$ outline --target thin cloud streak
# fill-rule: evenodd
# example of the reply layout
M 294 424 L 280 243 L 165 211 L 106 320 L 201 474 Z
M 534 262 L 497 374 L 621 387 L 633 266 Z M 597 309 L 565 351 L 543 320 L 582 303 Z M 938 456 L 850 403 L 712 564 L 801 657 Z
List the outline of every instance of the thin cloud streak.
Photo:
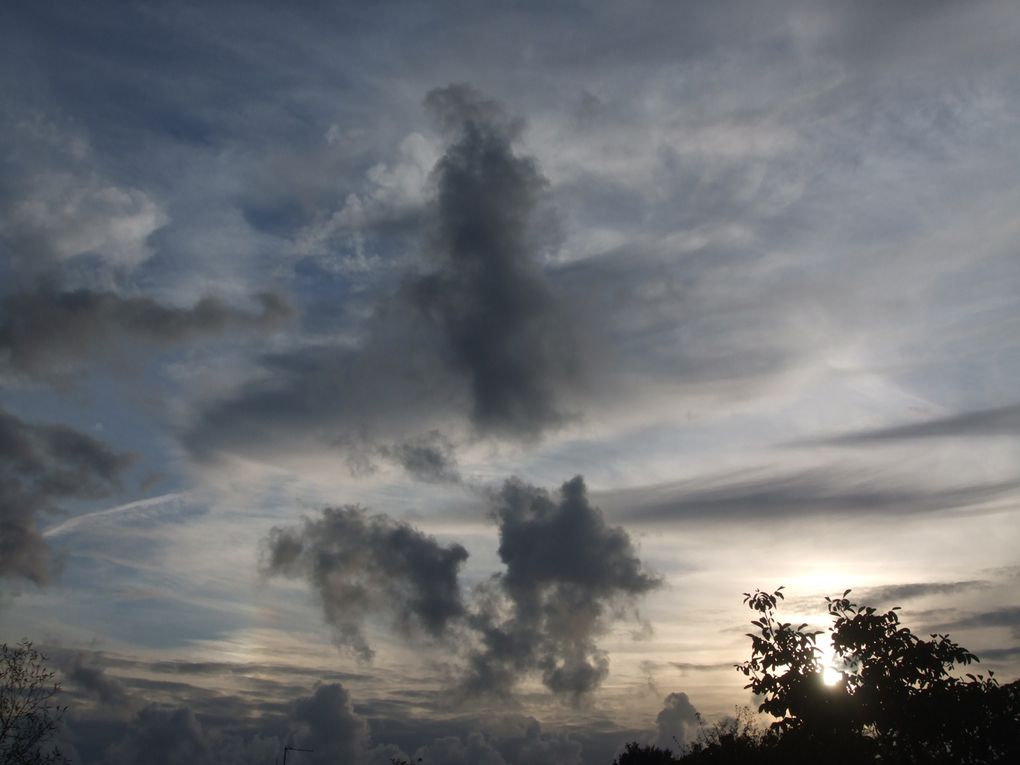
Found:
M 825 440 L 821 442 L 830 445 L 851 446 L 885 442 L 948 438 L 974 438 L 1012 436 L 1020 435 L 1020 404 L 971 411 L 949 416 L 910 424 L 857 432 Z
M 837 514 L 863 518 L 876 516 L 897 517 L 981 507 L 1006 500 L 1020 492 L 1020 481 L 1012 480 L 935 488 L 904 480 L 863 471 L 846 471 L 834 467 L 809 469 L 787 473 L 747 471 L 710 478 L 609 492 L 600 495 L 602 502 L 617 511 L 616 516 L 629 522 L 660 523 L 747 520 L 775 521 L 780 518 Z

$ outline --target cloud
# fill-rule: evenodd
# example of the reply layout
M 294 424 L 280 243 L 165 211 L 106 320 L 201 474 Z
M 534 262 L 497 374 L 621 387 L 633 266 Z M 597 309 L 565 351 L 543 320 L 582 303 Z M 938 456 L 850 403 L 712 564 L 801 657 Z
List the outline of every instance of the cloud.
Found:
M 863 471 L 834 466 L 779 473 L 749 470 L 701 479 L 668 483 L 607 493 L 602 502 L 619 511 L 628 521 L 675 522 L 739 518 L 748 520 L 833 513 L 852 513 L 857 515 L 926 513 L 978 506 L 1006 498 L 1016 493 L 1020 487 L 1016 480 L 941 487 L 923 485 L 884 474 L 882 470 Z
M 729 662 L 702 663 L 686 662 L 669 662 L 669 664 L 683 671 L 712 671 L 725 669 L 730 670 L 734 668 L 735 662 Z
M 1008 661 L 1020 655 L 1020 645 L 1007 648 L 989 649 L 985 649 L 980 652 L 980 658 L 990 661 Z
M 675 751 L 681 746 L 695 738 L 697 730 L 701 722 L 699 714 L 685 693 L 676 692 L 668 695 L 665 699 L 663 708 L 656 717 L 657 737 L 656 742 L 658 746 L 671 749 Z
M 0 408 L 0 525 L 4 531 L 0 538 L 0 576 L 22 577 L 42 586 L 48 582 L 54 566 L 49 547 L 39 530 L 41 516 L 56 511 L 56 501 L 63 499 L 86 499 L 106 496 L 119 488 L 119 477 L 131 460 L 128 456 L 116 453 L 103 443 L 85 434 L 65 426 L 29 423 Z
M 825 443 L 836 445 L 853 445 L 877 442 L 940 438 L 1013 436 L 1020 435 L 1020 404 L 969 411 L 954 415 L 900 426 L 863 431 L 829 439 Z
M 135 268 L 152 255 L 148 237 L 171 220 L 163 206 L 143 189 L 119 183 L 106 175 L 85 130 L 71 121 L 59 119 L 14 101 L 7 101 L 8 112 L 0 120 L 0 133 L 6 143 L 19 146 L 19 151 L 4 157 L 4 183 L 0 191 L 0 242 L 6 259 L 0 266 L 0 274 L 28 278 L 66 267 L 74 268 L 76 259 L 90 258 L 102 261 L 101 269 L 109 273 Z
M 945 582 L 908 583 L 868 588 L 855 591 L 860 599 L 870 604 L 877 603 L 889 603 L 933 595 L 952 594 L 972 589 L 987 588 L 992 584 L 984 580 L 965 580 L 967 581 Z
M 1020 606 L 1009 606 L 977 613 L 946 623 L 939 625 L 934 629 L 945 630 L 968 628 L 1003 627 L 1010 628 L 1014 637 L 1020 638 Z
M 148 297 L 126 297 L 115 292 L 84 289 L 63 291 L 44 284 L 31 289 L 10 293 L 0 299 L 0 362 L 20 373 L 34 377 L 42 377 L 66 371 L 94 357 L 112 353 L 118 340 L 133 339 L 159 344 L 179 343 L 206 334 L 245 328 L 268 330 L 278 328 L 292 313 L 280 296 L 268 293 L 257 295 L 260 310 L 255 313 L 232 307 L 215 298 L 203 298 L 190 308 L 165 306 Z
M 365 621 L 377 614 L 388 614 L 404 635 L 423 634 L 438 641 L 456 634 L 471 644 L 457 689 L 462 696 L 507 696 L 526 675 L 537 673 L 552 693 L 577 702 L 591 694 L 608 675 L 609 659 L 597 642 L 615 620 L 634 608 L 634 600 L 660 586 L 662 580 L 646 571 L 627 532 L 607 525 L 600 510 L 590 505 L 581 476 L 564 483 L 557 496 L 513 478 L 491 497 L 493 517 L 499 527 L 499 555 L 505 568 L 478 586 L 467 600 L 462 594 L 458 574 L 468 552 L 458 544 L 444 546 L 408 525 L 358 507 L 329 508 L 299 527 L 275 527 L 264 542 L 261 567 L 264 574 L 306 578 L 315 590 L 338 644 L 366 660 L 374 656 L 362 630 Z
M 96 696 L 102 705 L 119 707 L 127 705 L 130 699 L 127 689 L 119 680 L 108 675 L 103 667 L 86 662 L 85 652 L 78 651 L 75 655 L 70 666 L 64 672 L 69 681 L 80 689 Z
M 436 765 L 506 765 L 506 762 L 500 753 L 488 743 L 482 734 L 476 732 L 468 735 L 466 739 L 455 737 L 446 737 L 438 739 L 415 752 L 415 762 L 420 758 L 424 762 Z
M 435 539 L 384 515 L 372 515 L 357 506 L 324 509 L 319 519 L 306 519 L 301 527 L 274 528 L 265 542 L 261 566 L 264 574 L 306 578 L 311 583 L 322 603 L 326 620 L 334 629 L 337 642 L 367 661 L 374 654 L 362 631 L 363 619 L 377 612 L 389 613 L 404 634 L 420 631 L 436 639 L 443 638 L 448 627 L 466 613 L 457 573 L 469 554 L 460 544 L 443 547 Z
M 242 765 L 253 762 L 267 765 L 274 761 L 280 750 L 279 742 L 274 738 L 256 735 L 245 738 L 218 730 L 208 730 L 189 707 L 168 707 L 150 704 L 139 711 L 122 738 L 109 746 L 101 759 L 102 765 L 134 765 L 143 761 L 155 765 Z
M 293 738 L 294 746 L 315 750 L 304 755 L 310 764 L 332 765 L 336 763 L 358 763 L 368 744 L 369 732 L 367 722 L 354 712 L 349 694 L 340 683 L 319 686 L 310 697 L 299 699 L 294 706 L 293 718 L 300 726 Z
M 454 447 L 450 440 L 438 431 L 433 430 L 423 435 L 401 443 L 380 447 L 379 452 L 382 456 L 397 463 L 409 474 L 419 480 L 431 483 L 458 483 L 460 480 Z
M 580 385 L 583 371 L 571 312 L 543 273 L 542 257 L 556 243 L 545 197 L 546 183 L 533 159 L 517 155 L 512 144 L 521 124 L 469 86 L 456 85 L 430 92 L 425 101 L 450 143 L 431 172 L 432 194 L 422 214 L 417 261 L 405 267 L 399 284 L 376 288 L 354 327 L 345 328 L 342 339 L 335 339 L 336 327 L 331 325 L 320 342 L 262 358 L 263 373 L 222 400 L 207 403 L 184 439 L 193 451 L 258 449 L 260 444 L 317 441 L 373 453 L 379 444 L 402 443 L 412 434 L 443 427 L 447 430 L 469 426 L 478 434 L 531 440 L 573 416 L 568 401 Z M 414 469 L 421 464 L 416 455 L 397 446 L 391 454 Z
M 311 764 L 390 765 L 393 758 L 430 763 L 491 763 L 495 765 L 579 765 L 582 744 L 568 735 L 545 733 L 535 718 L 436 718 L 394 719 L 381 712 L 389 707 L 364 701 L 356 706 L 351 692 L 339 682 L 320 683 L 309 693 L 290 683 L 295 672 L 303 678 L 315 676 L 314 668 L 220 664 L 215 666 L 246 685 L 238 695 L 208 687 L 204 677 L 201 686 L 150 679 L 196 669 L 203 675 L 209 667 L 184 663 L 181 667 L 95 653 L 87 662 L 84 654 L 57 650 L 63 661 L 90 667 L 109 680 L 101 668 L 116 665 L 127 674 L 124 687 L 130 687 L 141 706 L 127 716 L 108 706 L 72 705 L 64 743 L 77 749 L 75 761 L 113 765 L 147 761 L 146 749 L 160 746 L 160 764 L 177 765 L 192 758 L 196 765 L 255 763 L 265 765 L 278 761 L 284 744 L 314 751 L 291 755 Z M 411 758 L 392 739 L 409 742 L 417 749 Z M 95 673 L 89 673 L 83 684 L 96 686 Z M 144 694 L 164 700 L 159 705 L 147 699 Z M 473 733 L 454 735 L 466 726 Z M 72 689 L 83 687 L 76 681 Z
M 601 511 L 589 504 L 583 479 L 579 476 L 563 484 L 556 499 L 543 490 L 516 480 L 508 480 L 494 499 L 493 514 L 499 528 L 499 555 L 506 568 L 482 590 L 470 623 L 480 634 L 481 646 L 471 654 L 462 687 L 468 694 L 508 694 L 523 675 L 539 671 L 546 686 L 554 693 L 578 702 L 597 688 L 608 674 L 609 658 L 597 645 L 597 640 L 627 605 L 660 585 L 660 580 L 645 570 L 626 531 L 606 524 Z
M 540 269 L 538 257 L 550 236 L 538 214 L 541 194 L 546 184 L 534 160 L 515 155 L 511 142 L 520 126 L 505 116 L 501 108 L 467 85 L 454 85 L 428 93 L 426 104 L 444 129 L 456 136 L 434 170 L 437 190 L 429 255 L 438 268 L 408 284 L 409 294 L 423 315 L 441 331 L 451 364 L 469 379 L 473 402 L 471 419 L 480 430 L 532 436 L 566 418 L 559 392 L 579 370 L 576 349 L 566 328 L 568 323 Z
M 553 736 L 542 734 L 540 724 L 536 721 L 532 721 L 528 727 L 523 740 L 514 755 L 510 757 L 511 762 L 521 765 L 577 765 L 581 762 L 582 744 L 572 739 L 568 736 Z
M 212 750 L 201 725 L 189 708 L 164 709 L 151 705 L 140 710 L 135 721 L 134 732 L 129 738 L 114 745 L 107 754 L 106 760 L 112 765 L 125 764 L 146 761 L 159 765 L 184 765 L 188 763 L 208 762 L 212 760 Z

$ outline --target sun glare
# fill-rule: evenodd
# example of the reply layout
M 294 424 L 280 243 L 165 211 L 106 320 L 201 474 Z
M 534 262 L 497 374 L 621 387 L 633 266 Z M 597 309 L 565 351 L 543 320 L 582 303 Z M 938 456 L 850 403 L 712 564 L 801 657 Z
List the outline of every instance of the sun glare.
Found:
M 819 658 L 819 662 L 822 667 L 822 677 L 823 683 L 827 686 L 833 686 L 840 682 L 843 674 L 835 667 L 835 655 L 833 647 L 830 641 L 827 637 L 819 636 L 824 638 L 818 642 L 818 647 L 821 652 Z

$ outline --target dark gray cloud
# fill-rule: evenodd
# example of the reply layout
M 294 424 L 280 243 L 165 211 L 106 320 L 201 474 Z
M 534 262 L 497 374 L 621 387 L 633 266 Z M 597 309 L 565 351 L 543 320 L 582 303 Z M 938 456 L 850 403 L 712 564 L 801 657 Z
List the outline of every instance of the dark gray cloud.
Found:
M 682 746 L 695 738 L 701 721 L 698 712 L 689 699 L 686 693 L 676 692 L 668 695 L 664 701 L 664 707 L 658 714 L 656 718 L 657 737 L 656 742 L 658 746 L 671 749 L 675 752 Z
M 273 528 L 265 543 L 261 566 L 265 574 L 305 578 L 311 583 L 322 603 L 326 619 L 335 631 L 337 642 L 367 660 L 374 654 L 362 631 L 362 623 L 371 613 L 392 613 L 397 627 L 407 633 L 421 631 L 433 638 L 443 638 L 449 626 L 466 613 L 457 573 L 469 554 L 460 544 L 446 546 L 406 524 L 397 522 L 384 515 L 372 515 L 358 507 L 326 508 L 318 519 L 306 519 L 301 527 Z
M 242 328 L 265 330 L 277 328 L 291 315 L 291 310 L 279 296 L 268 293 L 257 295 L 261 310 L 253 312 L 232 307 L 215 298 L 203 298 L 191 307 L 183 308 L 167 306 L 147 297 L 126 297 L 115 292 L 84 289 L 62 291 L 46 284 L 32 289 L 11 293 L 0 299 L 0 362 L 23 374 L 35 376 L 64 372 L 93 357 L 113 354 L 117 341 L 134 340 L 163 344 L 179 343 L 206 334 Z
M 990 661 L 1008 661 L 1020 655 L 1020 645 L 1011 647 L 994 649 L 985 649 L 980 652 L 980 658 Z
M 90 662 L 84 652 L 79 651 L 75 655 L 69 667 L 64 670 L 67 679 L 81 690 L 95 696 L 101 704 L 118 707 L 128 705 L 130 698 L 127 689 L 121 681 L 107 674 L 104 667 Z
M 736 662 L 697 663 L 693 662 L 669 662 L 669 664 L 683 671 L 714 671 L 724 669 L 732 669 Z
M 419 757 L 424 762 L 440 765 L 508 765 L 502 755 L 479 733 L 471 733 L 464 739 L 457 737 L 446 737 L 438 739 L 418 750 L 414 756 L 416 762 Z
M 105 760 L 112 765 L 116 765 L 148 761 L 160 765 L 184 765 L 188 763 L 209 762 L 212 758 L 212 750 L 201 724 L 188 708 L 164 709 L 153 705 L 144 708 L 138 712 L 133 732 L 129 739 L 115 743 L 107 753 Z
M 312 764 L 344 762 L 353 765 L 389 765 L 394 756 L 414 762 L 419 755 L 428 763 L 451 761 L 473 763 L 489 758 L 512 765 L 604 765 L 622 741 L 634 739 L 641 731 L 622 730 L 601 716 L 593 729 L 572 728 L 570 733 L 546 731 L 535 717 L 473 710 L 467 715 L 453 716 L 439 694 L 387 688 L 363 697 L 336 679 L 324 680 L 309 690 L 308 682 L 316 676 L 335 678 L 338 673 L 306 667 L 222 663 L 154 662 L 122 655 L 54 648 L 46 651 L 65 670 L 76 663 L 104 675 L 98 684 L 93 672 L 64 688 L 73 695 L 61 746 L 84 765 L 115 765 L 148 761 L 142 753 L 174 736 L 182 739 L 168 746 L 165 763 L 176 765 L 191 756 L 197 765 L 214 763 L 268 765 L 279 760 L 284 744 L 317 750 L 300 756 Z M 131 698 L 127 705 L 86 703 L 97 698 L 96 687 L 110 681 L 118 683 Z M 210 684 L 212 670 L 232 678 L 230 690 Z M 199 674 L 195 685 L 178 681 L 182 673 Z M 356 684 L 372 689 L 377 685 L 364 676 L 355 678 Z M 409 703 L 426 713 L 408 717 Z M 108 673 L 116 668 L 117 679 Z
M 419 480 L 431 483 L 456 483 L 460 481 L 454 444 L 439 431 L 432 431 L 401 443 L 380 447 L 379 452 L 383 457 L 397 463 L 409 474 Z
M 479 632 L 480 646 L 470 656 L 467 672 L 461 687 L 468 693 L 507 695 L 524 675 L 539 671 L 546 686 L 554 693 L 577 701 L 597 689 L 608 673 L 608 656 L 597 646 L 597 639 L 626 606 L 632 605 L 634 599 L 655 589 L 661 581 L 645 570 L 627 533 L 621 528 L 607 525 L 600 510 L 589 503 L 583 479 L 579 476 L 563 484 L 557 497 L 518 480 L 508 480 L 494 499 L 493 514 L 499 528 L 499 555 L 506 568 L 481 590 L 470 624 Z
M 377 613 L 391 615 L 400 631 L 440 639 L 456 634 L 472 643 L 458 687 L 461 696 L 508 696 L 523 678 L 536 672 L 553 694 L 578 702 L 597 689 L 608 673 L 609 659 L 597 642 L 615 620 L 634 609 L 634 601 L 662 583 L 644 567 L 628 534 L 621 528 L 607 525 L 601 511 L 589 503 L 583 479 L 579 476 L 562 485 L 558 497 L 513 478 L 492 496 L 492 514 L 500 533 L 499 555 L 506 569 L 477 586 L 469 600 L 462 596 L 457 574 L 468 553 L 457 543 L 446 547 L 408 525 L 357 507 L 331 508 L 298 527 L 274 528 L 265 541 L 261 566 L 264 574 L 306 578 L 312 585 L 339 644 L 367 660 L 374 655 L 363 634 L 363 623 Z
M 892 604 L 907 600 L 933 595 L 953 594 L 974 589 L 988 588 L 992 583 L 985 580 L 965 580 L 967 581 L 907 583 L 860 589 L 854 593 L 863 601 L 870 605 L 881 604 Z
M 85 434 L 65 426 L 26 422 L 0 408 L 0 529 L 0 576 L 22 577 L 40 585 L 48 583 L 54 564 L 50 549 L 39 529 L 43 516 L 56 511 L 58 501 L 70 499 L 88 499 L 106 496 L 119 489 L 119 478 L 131 460 L 128 456 L 114 452 L 105 444 Z
M 266 765 L 273 763 L 281 748 L 277 739 L 257 735 L 244 737 L 216 729 L 207 729 L 199 718 L 188 707 L 168 707 L 152 704 L 141 709 L 129 726 L 119 728 L 125 735 L 109 746 L 100 761 L 104 765 L 132 765 L 143 762 L 159 765 L 199 765 L 256 763 Z
M 456 136 L 434 170 L 437 187 L 430 255 L 437 269 L 409 283 L 409 295 L 422 312 L 441 332 L 451 365 L 468 378 L 472 395 L 472 420 L 480 430 L 530 436 L 561 422 L 567 415 L 560 398 L 561 389 L 579 372 L 579 359 L 568 329 L 568 316 L 563 313 L 541 271 L 539 257 L 548 243 L 538 207 L 546 183 L 533 159 L 517 156 L 511 143 L 519 125 L 505 116 L 500 107 L 467 85 L 453 85 L 428 93 L 426 103 L 444 129 Z
M 111 765 L 153 761 L 170 765 L 193 762 L 197 765 L 254 763 L 260 765 L 278 762 L 284 744 L 315 750 L 300 754 L 302 761 L 321 764 L 390 765 L 393 758 L 432 763 L 490 763 L 502 765 L 578 765 L 583 745 L 569 735 L 545 733 L 535 718 L 507 719 L 476 718 L 407 720 L 387 716 L 404 708 L 377 701 L 357 704 L 348 689 L 338 682 L 320 683 L 309 694 L 305 688 L 295 691 L 287 681 L 290 667 L 274 671 L 274 693 L 251 693 L 255 685 L 235 695 L 185 683 L 169 683 L 130 676 L 123 686 L 133 688 L 132 697 L 143 705 L 125 717 L 124 710 L 105 704 L 94 706 L 74 703 L 61 742 L 81 763 Z M 111 664 L 146 674 L 159 671 L 160 665 L 97 654 L 84 658 L 85 654 L 58 650 L 55 654 L 102 673 Z M 95 686 L 94 673 L 89 673 L 83 684 Z M 416 752 L 411 758 L 394 740 L 403 741 L 404 750 Z M 156 747 L 160 751 L 151 758 L 145 754 Z M 455 735 L 466 728 L 473 733 Z M 151 702 L 158 696 L 164 703 Z
M 835 513 L 903 515 L 974 507 L 1008 497 L 1020 490 L 1020 483 L 1013 481 L 982 483 L 942 488 L 922 486 L 878 470 L 857 471 L 836 466 L 783 473 L 750 470 L 732 474 L 607 493 L 601 497 L 604 504 L 629 521 L 675 522 L 741 518 L 750 520 Z
M 1015 637 L 1020 638 L 1020 606 L 1008 606 L 972 614 L 952 621 L 937 625 L 936 629 L 947 630 L 970 628 L 1005 627 L 1010 629 Z
M 224 400 L 210 403 L 198 416 L 186 439 L 192 449 L 253 449 L 255 444 L 318 438 L 336 446 L 373 453 L 379 444 L 395 443 L 388 454 L 419 476 L 440 453 L 425 454 L 420 444 L 398 445 L 410 433 L 433 429 L 438 419 L 470 422 L 478 433 L 530 439 L 563 422 L 571 415 L 567 401 L 581 379 L 582 365 L 568 311 L 542 272 L 542 257 L 555 243 L 545 193 L 546 183 L 533 159 L 515 154 L 514 143 L 521 122 L 468 86 L 456 85 L 430 92 L 425 101 L 450 143 L 432 171 L 432 198 L 424 210 L 416 264 L 404 270 L 400 284 L 376 291 L 351 341 L 325 342 L 261 359 L 265 373 Z
M 830 439 L 826 443 L 837 445 L 847 445 L 866 444 L 875 442 L 941 438 L 1010 436 L 1020 435 L 1020 403 L 1006 406 L 969 411 L 954 415 L 905 425 L 858 432 Z
M 519 747 L 513 747 L 514 751 L 508 755 L 509 761 L 518 765 L 580 765 L 583 747 L 582 743 L 566 735 L 558 736 L 542 734 L 540 726 L 535 720 L 527 729 Z
M 294 706 L 293 718 L 300 726 L 293 736 L 293 746 L 315 750 L 306 756 L 312 765 L 332 765 L 339 762 L 352 763 L 360 762 L 369 740 L 369 730 L 366 721 L 354 712 L 349 694 L 341 684 L 320 685 L 310 697 L 299 699 Z

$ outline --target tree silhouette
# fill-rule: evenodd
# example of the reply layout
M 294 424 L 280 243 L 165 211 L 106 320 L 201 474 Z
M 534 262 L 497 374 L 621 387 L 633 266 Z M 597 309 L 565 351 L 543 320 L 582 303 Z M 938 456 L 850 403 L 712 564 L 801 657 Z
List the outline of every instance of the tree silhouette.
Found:
M 615 759 L 613 765 L 671 765 L 676 762 L 671 750 L 662 748 L 652 745 L 642 745 L 632 741 L 626 745 L 623 752 Z
M 54 698 L 60 691 L 60 683 L 54 681 L 55 673 L 46 669 L 46 656 L 36 649 L 30 641 L 24 640 L 11 648 L 5 643 L 0 646 L 0 765 L 56 765 L 67 761 L 56 748 L 50 746 L 50 741 L 56 732 L 66 708 L 55 703 Z
M 745 593 L 744 601 L 755 614 L 751 658 L 736 668 L 750 680 L 746 687 L 763 698 L 758 710 L 777 718 L 772 729 L 779 735 L 769 740 L 785 754 L 794 757 L 825 757 L 831 762 L 964 763 L 1011 762 L 1020 760 L 1020 688 L 1016 682 L 1002 687 L 993 676 L 955 673 L 979 659 L 944 634 L 933 634 L 922 640 L 899 622 L 898 607 L 883 613 L 850 601 L 848 589 L 838 598 L 826 598 L 827 611 L 833 622 L 829 631 L 836 660 L 843 666 L 838 683 L 825 685 L 816 640 L 821 632 L 779 621 L 775 612 L 783 587 L 773 592 Z
M 848 589 L 840 597 L 824 599 L 832 624 L 829 631 L 836 663 L 842 667 L 837 683 L 825 684 L 817 640 L 823 631 L 779 620 L 775 611 L 784 597 L 782 589 L 744 593 L 744 602 L 754 613 L 750 659 L 735 666 L 749 681 L 745 687 L 762 699 L 757 710 L 775 719 L 765 730 L 754 723 L 749 710 L 703 731 L 679 758 L 662 759 L 663 751 L 630 743 L 616 765 L 738 763 L 758 764 L 824 763 L 828 765 L 1020 763 L 1020 680 L 1002 686 L 993 675 L 959 674 L 979 658 L 941 633 L 922 638 L 900 623 L 897 607 L 884 612 L 851 602 Z

